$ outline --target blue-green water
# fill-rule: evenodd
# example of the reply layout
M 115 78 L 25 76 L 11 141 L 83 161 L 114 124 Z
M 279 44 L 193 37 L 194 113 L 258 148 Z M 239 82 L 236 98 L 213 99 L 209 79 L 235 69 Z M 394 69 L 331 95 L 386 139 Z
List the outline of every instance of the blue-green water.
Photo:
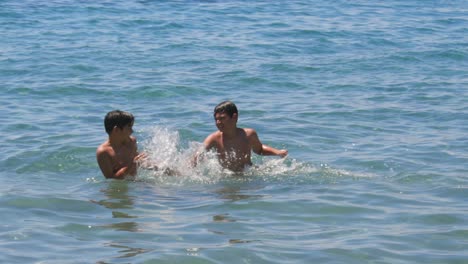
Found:
M 13 1 L 1 0 L 0 5 L 0 133 L 0 154 L 0 263 L 468 263 L 468 1 L 307 1 Z M 256 128 L 263 142 L 278 148 L 288 148 L 290 155 L 286 159 L 254 157 L 257 166 L 242 177 L 235 177 L 219 172 L 213 159 L 196 171 L 183 166 L 193 151 L 214 128 L 212 109 L 219 101 L 232 99 L 240 109 L 240 126 Z M 181 169 L 183 176 L 169 177 L 146 171 L 140 171 L 136 181 L 104 180 L 95 161 L 95 148 L 107 138 L 102 124 L 105 113 L 116 108 L 132 112 L 136 116 L 135 131 L 140 149 L 148 152 L 154 160 Z

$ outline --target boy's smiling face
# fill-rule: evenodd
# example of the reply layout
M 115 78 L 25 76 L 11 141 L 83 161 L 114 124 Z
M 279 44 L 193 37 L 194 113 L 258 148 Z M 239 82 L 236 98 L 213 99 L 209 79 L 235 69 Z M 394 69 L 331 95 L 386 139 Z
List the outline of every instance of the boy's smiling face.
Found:
M 218 129 L 218 130 L 222 132 L 226 130 L 227 129 L 231 129 L 236 127 L 237 119 L 237 114 L 233 114 L 233 115 L 231 118 L 228 113 L 222 112 L 218 113 L 217 112 L 214 116 L 216 126 Z

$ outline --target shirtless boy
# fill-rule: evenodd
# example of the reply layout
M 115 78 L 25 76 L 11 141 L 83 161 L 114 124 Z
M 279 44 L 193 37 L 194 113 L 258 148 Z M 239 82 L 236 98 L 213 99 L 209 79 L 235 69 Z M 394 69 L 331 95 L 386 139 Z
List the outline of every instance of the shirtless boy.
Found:
M 130 113 L 118 110 L 114 110 L 106 114 L 104 121 L 105 129 L 108 135 L 108 140 L 101 144 L 97 149 L 96 156 L 98 164 L 104 176 L 107 178 L 123 179 L 127 176 L 135 176 L 137 172 L 138 163 L 145 158 L 145 154 L 139 154 L 137 150 L 137 145 L 136 138 L 131 135 L 133 132 L 134 116 Z
M 288 150 L 281 150 L 262 144 L 255 130 L 250 128 L 237 128 L 238 114 L 236 105 L 229 101 L 224 101 L 217 105 L 214 110 L 214 118 L 218 131 L 211 134 L 204 140 L 204 147 L 206 151 L 215 150 L 218 156 L 220 164 L 225 168 L 235 172 L 240 172 L 247 166 L 252 165 L 251 158 L 251 151 L 259 155 L 274 155 L 284 157 L 288 154 Z

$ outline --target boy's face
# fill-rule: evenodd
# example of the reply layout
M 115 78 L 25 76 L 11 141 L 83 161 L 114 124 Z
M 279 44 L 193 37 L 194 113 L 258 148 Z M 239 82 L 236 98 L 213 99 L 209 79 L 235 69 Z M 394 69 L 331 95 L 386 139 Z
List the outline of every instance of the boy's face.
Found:
M 124 125 L 123 131 L 130 136 L 133 132 L 133 121 L 132 123 L 125 126 Z
M 125 125 L 121 130 L 119 127 L 115 127 L 116 131 L 118 131 L 119 134 L 120 132 L 123 137 L 127 137 L 131 135 L 133 132 L 133 123 L 132 123 Z
M 232 117 L 229 116 L 229 114 L 222 112 L 220 113 L 216 113 L 214 117 L 216 125 L 219 131 L 223 132 L 224 131 L 227 129 L 231 129 L 236 127 L 237 119 L 237 114 L 234 113 Z

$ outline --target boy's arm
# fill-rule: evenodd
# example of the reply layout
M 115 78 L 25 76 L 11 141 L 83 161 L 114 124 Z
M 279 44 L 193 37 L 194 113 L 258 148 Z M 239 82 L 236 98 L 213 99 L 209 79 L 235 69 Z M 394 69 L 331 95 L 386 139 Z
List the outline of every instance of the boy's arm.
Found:
M 105 178 L 114 178 L 114 172 L 113 170 L 111 158 L 107 152 L 99 147 L 96 152 L 96 156 L 97 162 L 101 171 Z
M 127 175 L 132 175 L 136 173 L 136 163 L 134 162 L 128 166 L 122 167 L 118 169 L 114 169 L 111 156 L 109 154 L 105 149 L 98 148 L 97 152 L 96 153 L 97 162 L 99 166 L 101 171 L 105 178 L 112 178 L 121 179 L 125 177 Z
M 274 148 L 267 145 L 262 145 L 262 153 L 259 155 L 274 155 L 282 157 L 286 157 L 288 155 L 288 151 L 284 149 L 279 150 L 279 149 Z
M 253 152 L 259 155 L 266 155 L 264 156 L 270 155 L 274 155 L 278 156 L 283 157 L 287 156 L 288 152 L 287 150 L 280 150 L 261 143 L 255 130 L 250 128 L 247 132 L 247 133 Z
M 123 167 L 118 170 L 114 173 L 114 177 L 111 178 L 115 178 L 118 179 L 123 179 L 125 176 L 130 175 L 135 175 L 136 173 L 136 167 L 135 163 L 133 163 L 129 166 Z
M 203 143 L 204 146 L 202 150 L 197 151 L 197 152 L 192 159 L 191 163 L 192 167 L 193 167 L 197 166 L 200 160 L 203 159 L 203 153 L 213 148 L 215 144 L 215 140 L 213 134 L 212 134 L 207 137 L 206 138 Z
M 137 154 L 134 159 L 134 163 L 136 163 L 138 168 L 141 168 L 151 170 L 157 170 L 159 169 L 157 165 L 148 160 L 148 154 L 145 152 L 141 153 L 137 153 Z

